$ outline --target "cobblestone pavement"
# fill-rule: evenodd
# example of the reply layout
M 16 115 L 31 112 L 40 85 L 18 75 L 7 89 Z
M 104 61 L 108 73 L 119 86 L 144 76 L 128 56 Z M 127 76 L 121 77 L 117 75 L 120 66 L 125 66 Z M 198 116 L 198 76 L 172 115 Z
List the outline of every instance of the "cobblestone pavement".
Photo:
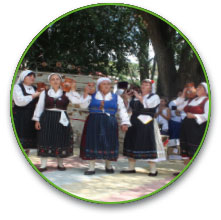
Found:
M 180 171 L 184 168 L 182 161 L 176 160 L 169 160 L 157 163 L 158 171 L 158 176 L 154 177 L 147 176 L 149 167 L 146 161 L 137 161 L 136 166 L 136 174 L 120 174 L 120 170 L 127 168 L 127 158 L 120 156 L 117 162 L 112 163 L 115 169 L 115 174 L 105 174 L 104 165 L 103 161 L 98 161 L 96 164 L 96 174 L 91 176 L 87 176 L 83 174 L 87 167 L 87 161 L 83 161 L 78 157 L 79 151 L 77 148 L 73 157 L 67 158 L 64 159 L 64 164 L 67 169 L 64 171 L 57 171 L 57 160 L 54 158 L 49 158 L 47 163 L 48 167 L 47 171 L 42 173 L 46 178 L 62 189 L 72 194 L 86 199 L 107 202 L 117 202 L 129 200 L 144 196 L 155 191 L 171 181 L 174 177 L 172 173 Z M 33 164 L 39 167 L 40 163 L 40 158 L 35 155 L 32 151 L 29 157 Z

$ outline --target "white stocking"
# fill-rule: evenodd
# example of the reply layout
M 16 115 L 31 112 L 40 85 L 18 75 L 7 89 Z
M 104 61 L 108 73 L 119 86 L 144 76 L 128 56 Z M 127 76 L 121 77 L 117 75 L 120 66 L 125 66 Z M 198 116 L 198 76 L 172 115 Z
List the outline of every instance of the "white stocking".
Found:
M 63 158 L 57 158 L 58 166 L 60 167 L 64 167 L 63 162 Z
M 40 168 L 45 168 L 47 165 L 47 157 L 41 157 L 41 164 Z
M 89 163 L 89 167 L 88 171 L 94 171 L 95 169 L 95 160 L 90 160 Z
M 106 168 L 108 169 L 112 169 L 111 161 L 107 160 L 106 159 L 105 164 Z
M 148 162 L 150 167 L 150 173 L 154 173 L 152 174 L 156 173 L 157 169 L 156 168 L 156 163 L 154 162 Z

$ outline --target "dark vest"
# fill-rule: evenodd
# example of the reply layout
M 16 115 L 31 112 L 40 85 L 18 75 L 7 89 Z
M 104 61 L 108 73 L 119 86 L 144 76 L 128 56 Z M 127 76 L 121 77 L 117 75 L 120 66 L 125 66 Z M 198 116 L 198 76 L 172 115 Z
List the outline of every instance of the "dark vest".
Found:
M 67 107 L 69 103 L 69 99 L 68 98 L 65 94 L 67 93 L 63 92 L 62 96 L 57 98 L 50 97 L 48 94 L 48 90 L 46 90 L 45 93 L 45 108 L 48 109 L 56 108 L 62 110 L 67 110 Z
M 158 104 L 156 107 L 152 108 L 144 108 L 143 104 L 138 100 L 133 100 L 136 98 L 134 97 L 133 97 L 130 103 L 130 106 L 132 110 L 132 114 L 137 115 L 143 114 L 144 115 L 149 115 L 153 117 L 154 117 L 155 112 L 156 114 L 156 110 L 158 106 Z M 156 94 L 152 93 L 146 98 L 148 99 L 155 95 Z

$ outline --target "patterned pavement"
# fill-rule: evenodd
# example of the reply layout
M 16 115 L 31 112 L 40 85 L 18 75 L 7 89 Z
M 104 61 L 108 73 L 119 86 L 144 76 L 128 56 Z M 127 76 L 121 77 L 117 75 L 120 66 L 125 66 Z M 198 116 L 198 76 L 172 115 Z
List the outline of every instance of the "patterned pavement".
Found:
M 184 167 L 183 163 L 178 160 L 165 161 L 157 163 L 158 171 L 158 176 L 154 177 L 147 176 L 149 167 L 146 161 L 137 161 L 136 168 L 137 173 L 133 174 L 120 174 L 120 170 L 127 168 L 127 158 L 120 156 L 117 162 L 113 163 L 115 170 L 115 174 L 106 174 L 104 168 L 104 164 L 101 160 L 96 163 L 96 174 L 91 176 L 87 176 L 83 174 L 87 167 L 87 161 L 84 161 L 79 158 L 79 150 L 75 149 L 74 157 L 64 158 L 64 164 L 67 169 L 64 171 L 59 171 L 56 169 L 57 165 L 57 160 L 54 158 L 49 158 L 47 163 L 48 167 L 48 171 L 42 173 L 44 176 L 56 185 L 66 191 L 76 196 L 91 200 L 102 202 L 119 202 L 139 198 L 155 191 L 171 181 L 175 177 L 171 174 L 175 172 L 181 171 Z M 40 163 L 40 159 L 32 151 L 29 157 L 33 164 L 39 167 Z

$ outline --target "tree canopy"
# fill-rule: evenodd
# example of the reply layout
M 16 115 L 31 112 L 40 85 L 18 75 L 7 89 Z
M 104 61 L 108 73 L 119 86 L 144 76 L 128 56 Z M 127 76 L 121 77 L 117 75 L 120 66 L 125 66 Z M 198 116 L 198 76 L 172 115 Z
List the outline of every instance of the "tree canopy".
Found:
M 175 95 L 178 89 L 182 88 L 185 82 L 189 80 L 198 83 L 204 79 L 204 75 L 200 64 L 196 56 L 189 45 L 178 32 L 166 23 L 158 18 L 145 12 L 132 8 L 120 6 L 106 5 L 81 10 L 71 14 L 54 23 L 46 30 L 41 34 L 28 51 L 22 62 L 21 68 L 28 68 L 40 71 L 54 71 L 68 73 L 95 74 L 97 72 L 101 72 L 106 75 L 118 77 L 121 80 L 127 80 L 134 83 L 145 78 L 157 78 L 158 88 L 158 93 L 170 97 Z M 130 56 L 137 57 L 138 64 L 131 62 Z M 152 46 L 155 54 L 154 58 L 150 56 L 150 48 Z M 172 82 L 175 85 L 171 87 Z

